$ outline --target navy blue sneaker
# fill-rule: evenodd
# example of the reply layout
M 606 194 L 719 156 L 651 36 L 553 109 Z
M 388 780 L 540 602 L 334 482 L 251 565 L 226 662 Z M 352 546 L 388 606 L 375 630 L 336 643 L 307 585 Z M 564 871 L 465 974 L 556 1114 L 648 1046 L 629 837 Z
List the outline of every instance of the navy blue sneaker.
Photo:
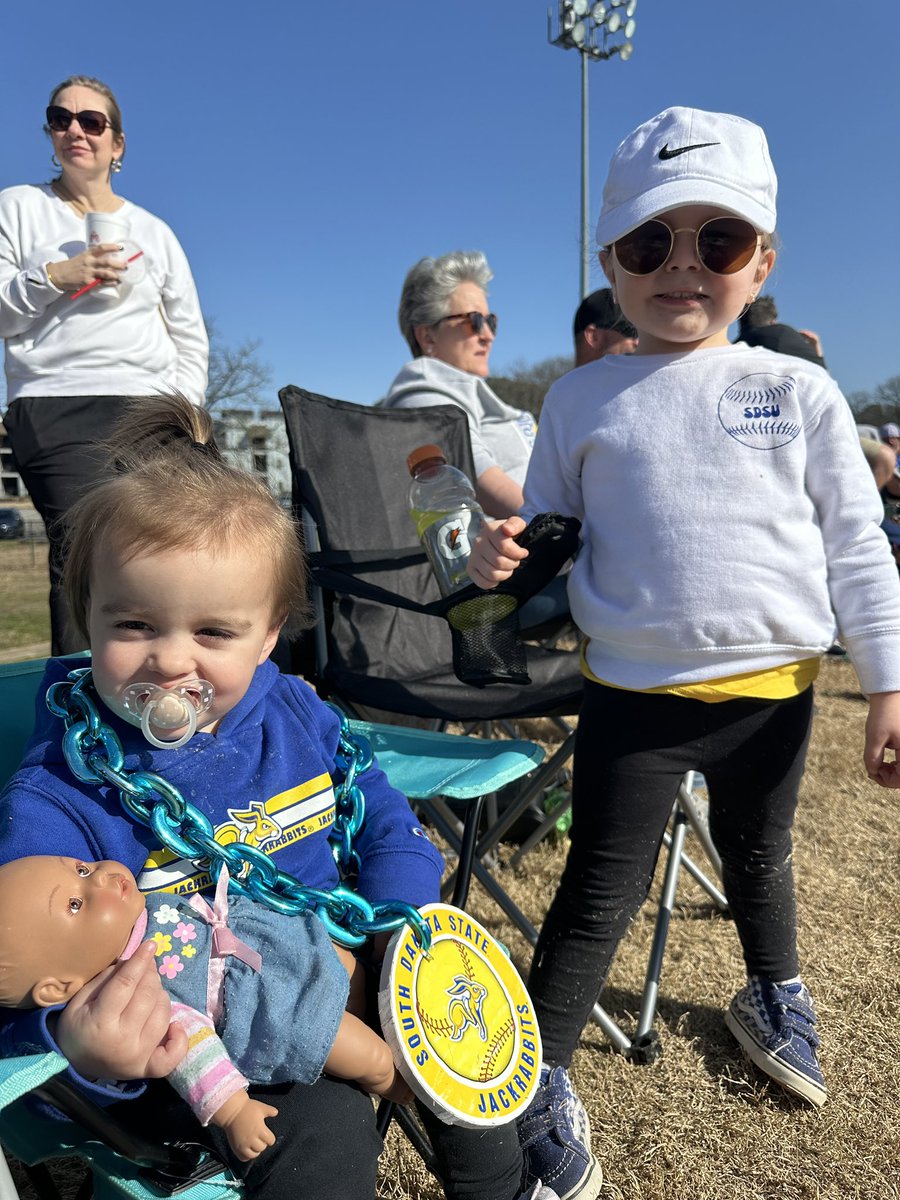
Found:
M 544 1188 L 551 1189 L 562 1200 L 597 1200 L 602 1184 L 602 1170 L 590 1147 L 590 1127 L 587 1115 L 563 1067 L 542 1067 L 540 1084 L 534 1099 L 525 1114 L 518 1121 L 518 1137 L 524 1154 L 529 1179 L 542 1181 Z
M 789 1091 L 818 1107 L 825 1103 L 827 1096 L 823 1075 L 816 1056 L 819 1039 L 815 1031 L 816 1015 L 808 990 L 799 980 L 782 984 L 755 975 L 749 977 L 748 984 L 735 996 L 725 1017 L 726 1025 L 755 1065 Z

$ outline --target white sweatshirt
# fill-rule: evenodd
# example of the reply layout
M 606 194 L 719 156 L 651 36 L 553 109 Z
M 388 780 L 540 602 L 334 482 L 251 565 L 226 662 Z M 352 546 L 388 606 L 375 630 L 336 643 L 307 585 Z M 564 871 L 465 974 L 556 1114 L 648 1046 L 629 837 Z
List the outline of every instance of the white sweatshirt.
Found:
M 129 223 L 128 250 L 143 249 L 143 256 L 130 266 L 120 287 L 96 288 L 75 300 L 50 284 L 45 265 L 79 254 L 86 248 L 84 220 L 56 196 L 49 184 L 15 186 L 0 192 L 0 335 L 4 340 L 8 401 L 24 396 L 111 395 L 134 396 L 176 387 L 196 404 L 203 404 L 207 380 L 208 344 L 196 289 L 185 254 L 167 224 L 127 200 L 116 213 Z
M 467 413 L 476 479 L 491 467 L 498 466 L 519 485 L 523 483 L 534 441 L 535 423 L 533 416 L 504 402 L 483 379 L 437 359 L 422 356 L 407 363 L 393 380 L 388 393 L 379 403 L 384 408 L 410 408 L 454 403 Z
M 642 689 L 760 670 L 815 656 L 830 647 L 838 629 L 867 692 L 900 690 L 900 577 L 880 525 L 884 509 L 861 449 L 850 408 L 826 370 L 799 359 L 740 344 L 674 355 L 610 356 L 571 372 L 552 387 L 545 402 L 525 486 L 524 519 L 548 510 L 580 517 L 583 543 L 567 584 L 572 615 L 590 640 L 586 659 L 595 676 L 621 686 Z

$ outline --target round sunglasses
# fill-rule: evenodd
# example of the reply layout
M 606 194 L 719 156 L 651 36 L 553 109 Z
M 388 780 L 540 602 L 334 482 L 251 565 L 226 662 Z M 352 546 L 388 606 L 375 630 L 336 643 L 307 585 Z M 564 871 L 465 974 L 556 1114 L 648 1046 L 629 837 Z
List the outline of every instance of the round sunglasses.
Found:
M 449 314 L 434 324 L 439 324 L 443 321 L 460 318 L 466 319 L 469 323 L 472 331 L 475 335 L 479 335 L 486 324 L 492 335 L 496 335 L 498 324 L 497 314 L 492 313 L 484 314 L 477 311 L 464 313 Z
M 696 256 L 704 267 L 715 274 L 726 275 L 738 272 L 751 261 L 760 241 L 760 235 L 750 223 L 740 218 L 718 217 L 704 222 L 696 231 L 690 228 L 673 230 L 662 221 L 653 219 L 641 225 L 613 243 L 612 248 L 618 263 L 626 273 L 635 276 L 648 275 L 663 267 L 673 252 L 676 234 L 683 232 L 694 232 Z
M 51 105 L 46 110 L 46 121 L 49 128 L 55 132 L 67 132 L 73 120 L 77 120 L 79 125 L 84 133 L 91 136 L 102 136 L 110 122 L 106 114 L 93 110 L 85 110 L 78 112 L 73 112 L 61 106 Z

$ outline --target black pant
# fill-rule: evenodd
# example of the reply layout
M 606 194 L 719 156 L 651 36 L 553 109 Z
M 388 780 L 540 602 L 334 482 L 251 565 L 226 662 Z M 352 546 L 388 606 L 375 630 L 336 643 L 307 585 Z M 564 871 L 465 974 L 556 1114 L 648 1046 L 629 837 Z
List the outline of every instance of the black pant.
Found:
M 571 844 L 564 872 L 539 937 L 529 979 L 548 1063 L 567 1066 L 582 1030 L 599 995 L 618 943 L 649 891 L 665 829 L 683 772 L 692 769 L 704 772 L 709 786 L 711 835 L 723 862 L 723 884 L 740 938 L 748 972 L 783 981 L 798 974 L 795 901 L 791 861 L 791 830 L 808 742 L 812 710 L 812 689 L 785 701 L 735 700 L 712 704 L 676 696 L 635 693 L 586 682 L 575 747 Z
M 166 1081 L 152 1081 L 143 1097 L 113 1106 L 119 1120 L 151 1139 L 193 1141 L 212 1146 L 246 1182 L 248 1194 L 259 1200 L 374 1200 L 378 1157 L 383 1145 L 376 1129 L 373 1101 L 352 1085 L 323 1076 L 312 1086 L 251 1087 L 249 1094 L 279 1109 L 279 1116 L 267 1120 L 278 1140 L 253 1162 L 240 1164 L 231 1155 L 224 1132 L 212 1126 L 204 1130 Z M 422 1115 L 438 1157 L 444 1189 L 449 1200 L 513 1200 L 522 1188 L 522 1159 L 514 1124 L 483 1130 L 471 1130 L 445 1125 L 423 1110 Z
M 64 397 L 28 397 L 17 398 L 10 406 L 4 418 L 16 465 L 35 507 L 45 522 L 49 543 L 51 646 L 54 656 L 86 649 L 84 640 L 73 630 L 60 584 L 64 546 L 64 515 L 79 496 L 102 477 L 103 456 L 94 443 L 107 436 L 122 410 L 123 397 L 68 396 Z

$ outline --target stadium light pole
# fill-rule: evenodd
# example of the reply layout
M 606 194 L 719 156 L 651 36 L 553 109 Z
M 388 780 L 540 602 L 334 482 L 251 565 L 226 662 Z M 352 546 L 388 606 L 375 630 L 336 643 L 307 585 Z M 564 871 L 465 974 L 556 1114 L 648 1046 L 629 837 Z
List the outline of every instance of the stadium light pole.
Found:
M 632 39 L 636 26 L 634 15 L 638 0 L 609 0 L 605 3 L 592 3 L 588 0 L 559 0 L 557 35 L 552 37 L 552 10 L 548 10 L 548 41 L 561 49 L 578 49 L 581 59 L 581 223 L 579 288 L 581 299 L 588 295 L 589 253 L 588 91 L 588 65 L 591 61 L 606 60 L 617 54 L 622 61 L 627 61 L 633 53 Z M 624 40 L 612 43 L 609 38 L 622 34 Z

